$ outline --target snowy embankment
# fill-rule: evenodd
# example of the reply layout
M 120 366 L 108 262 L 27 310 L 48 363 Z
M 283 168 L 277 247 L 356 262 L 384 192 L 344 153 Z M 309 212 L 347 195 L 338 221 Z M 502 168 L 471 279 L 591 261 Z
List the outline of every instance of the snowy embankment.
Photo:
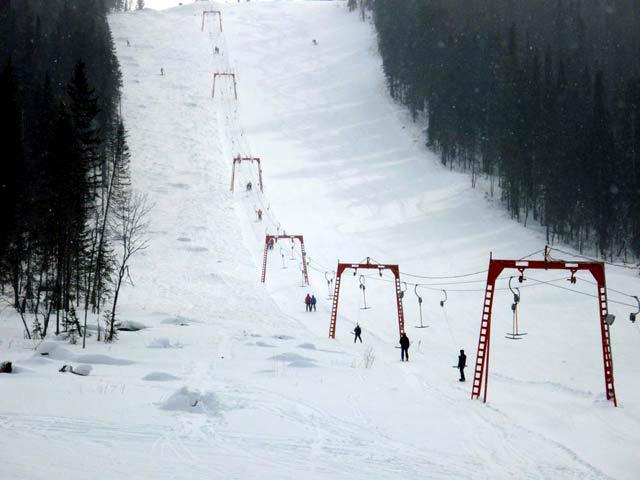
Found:
M 511 221 L 462 175 L 444 170 L 423 146 L 423 135 L 387 96 L 372 28 L 346 12 L 343 2 L 200 3 L 159 12 L 149 10 L 110 17 L 124 76 L 123 112 L 129 129 L 134 186 L 153 200 L 151 247 L 131 266 L 135 286 L 123 292 L 122 317 L 148 327 L 122 334 L 115 345 L 89 343 L 88 350 L 53 341 L 44 357 L 19 338 L 19 319 L 3 311 L 1 358 L 13 360 L 19 374 L 0 376 L 0 450 L 4 452 L 0 478 L 119 478 L 346 478 L 635 478 L 640 462 L 634 452 L 640 440 L 640 368 L 637 357 L 640 329 L 626 320 L 630 308 L 614 303 L 609 307 L 619 318 L 611 329 L 619 409 L 605 400 L 596 299 L 552 287 L 557 285 L 591 293 L 596 290 L 583 275 L 574 287 L 561 272 L 532 272 L 523 286 L 520 319 L 527 338 L 513 343 L 502 336 L 511 328 L 511 292 L 502 289 L 496 296 L 488 404 L 470 400 L 470 382 L 460 384 L 453 368 L 459 348 L 465 348 L 472 376 L 483 295 L 484 274 L 452 279 L 402 278 L 420 284 L 426 329 L 413 329 L 419 323 L 417 298 L 410 287 L 404 299 L 411 363 L 400 363 L 393 289 L 388 277 L 366 276 L 368 310 L 363 310 L 358 275 L 344 275 L 336 340 L 327 339 L 330 305 L 324 271 L 335 269 L 337 259 L 354 263 L 368 256 L 381 262 L 398 263 L 403 272 L 439 277 L 485 270 L 490 250 L 497 257 L 518 258 L 542 248 L 544 237 Z M 303 234 L 310 259 L 310 288 L 301 288 L 300 260 L 285 241 L 271 251 L 266 285 L 259 283 L 265 230 L 275 234 L 278 225 L 290 234 Z M 607 269 L 609 288 L 637 293 L 640 283 L 632 270 Z M 233 156 L 261 157 L 265 190 L 259 193 L 256 169 L 245 163 L 238 166 L 235 195 L 229 191 Z M 93 366 L 87 377 L 57 373 L 61 366 L 74 361 Z M 221 78 L 211 99 L 212 72 L 236 73 L 238 102 L 228 78 Z M 200 32 L 202 8 L 222 10 L 223 33 L 213 15 Z M 306 314 L 302 300 L 307 291 L 319 297 L 318 312 Z M 350 332 L 357 321 L 362 326 L 364 343 L 353 344 Z M 255 220 L 258 207 L 266 212 L 262 223 Z M 610 291 L 610 299 L 630 302 Z M 251 193 L 242 187 L 251 179 Z

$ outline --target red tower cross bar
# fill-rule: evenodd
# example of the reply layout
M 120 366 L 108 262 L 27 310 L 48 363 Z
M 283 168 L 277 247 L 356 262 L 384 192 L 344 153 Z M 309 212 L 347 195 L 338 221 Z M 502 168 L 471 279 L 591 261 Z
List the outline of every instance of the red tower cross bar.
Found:
M 219 28 L 221 33 L 222 31 L 221 11 L 217 10 L 206 10 L 202 12 L 202 20 L 201 31 L 204 31 L 205 21 L 205 19 L 206 15 L 210 15 L 217 14 L 219 18 Z
M 265 284 L 269 245 L 271 240 L 276 241 L 279 239 L 285 239 L 298 240 L 300 243 L 301 255 L 302 259 L 304 282 L 305 280 L 306 285 L 309 285 L 306 255 L 304 244 L 304 240 L 303 235 L 268 235 L 268 233 L 265 237 L 265 241 L 263 259 L 263 265 L 262 269 L 261 282 Z
M 400 337 L 404 332 L 404 317 L 403 308 L 401 300 L 401 287 L 399 267 L 397 264 L 382 264 L 372 263 L 368 257 L 365 263 L 338 263 L 336 271 L 335 283 L 330 323 L 329 338 L 335 338 L 341 278 L 342 273 L 348 269 L 377 269 L 381 274 L 383 270 L 390 270 L 393 274 L 395 278 L 396 303 L 397 307 L 399 333 Z
M 589 271 L 597 283 L 597 287 L 605 382 L 606 397 L 617 407 L 615 390 L 609 325 L 606 321 L 608 310 L 604 264 L 600 262 L 582 262 L 548 261 L 545 253 L 545 260 L 507 260 L 491 259 L 489 265 L 482 316 L 471 397 L 473 399 L 479 398 L 483 389 L 483 401 L 486 402 L 489 364 L 491 320 L 496 280 L 504 269 L 516 269 L 522 274 L 527 270 L 569 270 L 573 275 L 578 271 Z
M 237 101 L 237 89 L 235 73 L 219 72 L 217 72 L 213 74 L 212 99 L 213 98 L 215 98 L 215 89 L 216 81 L 217 77 L 228 77 L 232 78 L 233 82 L 234 92 L 234 97 Z
M 263 189 L 263 185 L 262 176 L 261 163 L 260 158 L 256 157 L 242 157 L 238 156 L 233 158 L 232 174 L 231 181 L 231 191 L 234 192 L 234 184 L 235 178 L 236 164 L 244 162 L 253 162 L 257 163 L 258 168 L 259 180 L 259 186 L 262 193 Z

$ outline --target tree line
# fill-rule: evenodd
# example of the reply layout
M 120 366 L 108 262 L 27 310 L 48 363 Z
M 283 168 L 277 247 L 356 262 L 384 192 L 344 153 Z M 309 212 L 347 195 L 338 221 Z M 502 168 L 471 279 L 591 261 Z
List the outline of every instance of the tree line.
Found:
M 470 172 L 473 186 L 480 177 L 489 178 L 491 195 L 498 192 L 511 217 L 526 224 L 532 220 L 546 228 L 547 242 L 561 241 L 575 245 L 580 251 L 595 250 L 604 258 L 638 257 L 640 250 L 640 5 L 636 0 L 533 0 L 526 2 L 504 0 L 374 0 L 370 4 L 390 95 L 407 106 L 415 120 L 426 119 L 426 144 L 438 153 L 444 165 Z
M 0 2 L 0 203 L 3 213 L 0 231 L 0 296 L 20 313 L 27 337 L 44 338 L 47 334 L 67 332 L 86 339 L 88 317 L 97 319 L 98 339 L 113 340 L 116 334 L 117 293 L 128 272 L 126 263 L 131 253 L 145 247 L 138 230 L 144 225 L 145 201 L 131 194 L 129 175 L 130 156 L 127 144 L 127 133 L 119 111 L 121 75 L 106 15 L 117 0 L 14 0 Z

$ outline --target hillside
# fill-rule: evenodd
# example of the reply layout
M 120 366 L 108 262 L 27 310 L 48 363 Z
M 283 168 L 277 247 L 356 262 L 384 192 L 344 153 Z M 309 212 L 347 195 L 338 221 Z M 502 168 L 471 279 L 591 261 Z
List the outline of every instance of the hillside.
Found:
M 13 359 L 19 374 L 0 377 L 0 449 L 5 453 L 0 478 L 117 478 L 333 479 L 450 478 L 634 478 L 640 463 L 634 451 L 640 440 L 640 366 L 637 353 L 640 325 L 627 320 L 636 301 L 617 292 L 640 292 L 640 281 L 635 270 L 607 266 L 610 311 L 618 317 L 611 329 L 618 409 L 605 399 L 597 299 L 568 290 L 595 295 L 597 289 L 583 273 L 574 286 L 565 272 L 527 272 L 518 314 L 526 338 L 514 342 L 503 337 L 512 324 L 509 272 L 502 275 L 495 301 L 488 402 L 469 400 L 489 257 L 518 259 L 544 248 L 544 232 L 516 224 L 480 187 L 472 190 L 468 176 L 445 169 L 423 144 L 421 132 L 404 108 L 388 98 L 373 28 L 347 12 L 343 2 L 295 2 L 197 3 L 162 11 L 147 10 L 111 15 L 110 22 L 125 82 L 122 110 L 130 135 L 133 186 L 154 202 L 148 248 L 131 266 L 133 284 L 122 293 L 122 317 L 147 327 L 137 332 L 122 332 L 114 345 L 90 342 L 87 349 L 50 339 L 34 354 L 31 343 L 21 339 L 19 316 L 2 311 L 0 359 Z M 409 284 L 404 302 L 410 362 L 400 363 L 394 292 L 389 273 L 347 271 L 343 277 L 336 339 L 328 339 L 331 303 L 324 272 L 335 270 L 337 261 L 358 262 L 366 258 L 399 265 L 403 281 L 420 284 L 425 328 L 421 330 L 417 297 Z M 300 252 L 281 240 L 270 253 L 265 285 L 260 282 L 265 232 L 273 233 L 303 234 L 309 262 L 310 287 L 301 287 Z M 232 160 L 235 155 L 260 158 L 265 192 L 259 192 L 256 166 L 245 162 L 236 167 L 235 192 L 230 191 Z M 63 363 L 91 364 L 94 370 L 86 377 L 57 373 Z M 459 349 L 467 351 L 467 383 L 459 383 L 455 366 Z M 221 9 L 223 32 L 212 14 L 201 33 L 202 9 Z M 304 297 L 308 291 L 318 296 L 318 312 L 305 312 Z M 212 99 L 213 72 L 236 73 L 237 101 L 229 77 L 218 77 Z M 350 332 L 359 322 L 364 342 L 355 344 Z M 363 310 L 362 281 L 369 309 Z M 257 222 L 256 208 L 265 213 Z

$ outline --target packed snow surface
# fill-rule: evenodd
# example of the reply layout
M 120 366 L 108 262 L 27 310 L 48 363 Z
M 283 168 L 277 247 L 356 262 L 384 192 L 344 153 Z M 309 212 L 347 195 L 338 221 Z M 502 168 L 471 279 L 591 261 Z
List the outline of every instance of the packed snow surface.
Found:
M 91 336 L 86 350 L 62 340 L 49 340 L 34 352 L 34 344 L 21 339 L 20 319 L 5 309 L 0 317 L 0 360 L 13 360 L 17 374 L 0 375 L 0 479 L 214 478 L 218 479 L 571 478 L 638 478 L 640 434 L 640 328 L 627 320 L 631 307 L 612 303 L 609 310 L 619 317 L 611 328 L 618 408 L 605 399 L 597 299 L 557 288 L 553 285 L 593 294 L 596 289 L 583 274 L 572 286 L 564 272 L 529 272 L 521 287 L 520 322 L 526 338 L 514 342 L 503 337 L 511 328 L 511 294 L 506 287 L 510 272 L 502 274 L 495 300 L 488 401 L 469 400 L 482 305 L 485 274 L 446 280 L 409 277 L 406 273 L 436 277 L 484 271 L 489 258 L 519 258 L 543 248 L 544 234 L 511 221 L 482 188 L 472 189 L 468 176 L 446 170 L 424 146 L 424 134 L 387 95 L 372 25 L 347 12 L 344 2 L 257 1 L 237 3 L 198 2 L 162 11 L 147 10 L 113 15 L 110 20 L 124 77 L 123 113 L 129 130 L 134 187 L 153 201 L 149 247 L 130 267 L 134 283 L 123 292 L 121 317 L 143 330 L 119 332 L 118 342 L 104 345 Z M 331 305 L 325 271 L 335 271 L 337 260 L 357 263 L 366 257 L 400 266 L 405 282 L 420 282 L 425 329 L 413 328 L 420 323 L 417 297 L 410 285 L 403 297 L 411 362 L 400 363 L 394 291 L 389 272 L 347 272 L 343 275 L 336 340 L 327 338 Z M 281 240 L 270 253 L 265 285 L 260 282 L 265 232 L 305 235 L 311 287 L 302 287 L 300 248 Z M 611 267 L 606 270 L 609 289 L 640 292 L 635 271 Z M 236 168 L 235 193 L 230 192 L 232 157 L 260 157 L 265 190 L 261 194 L 256 163 L 243 162 Z M 57 373 L 65 361 L 89 364 L 94 368 L 87 377 Z M 455 366 L 459 349 L 467 351 L 467 383 L 459 383 Z M 201 33 L 202 9 L 222 10 L 223 32 L 212 14 Z M 318 298 L 317 312 L 305 312 L 303 299 L 308 291 Z M 229 76 L 218 77 L 212 99 L 213 72 L 236 73 L 238 101 Z M 351 332 L 358 322 L 365 342 L 354 344 Z M 633 300 L 610 291 L 608 299 L 633 304 Z M 360 286 L 364 281 L 367 310 Z

